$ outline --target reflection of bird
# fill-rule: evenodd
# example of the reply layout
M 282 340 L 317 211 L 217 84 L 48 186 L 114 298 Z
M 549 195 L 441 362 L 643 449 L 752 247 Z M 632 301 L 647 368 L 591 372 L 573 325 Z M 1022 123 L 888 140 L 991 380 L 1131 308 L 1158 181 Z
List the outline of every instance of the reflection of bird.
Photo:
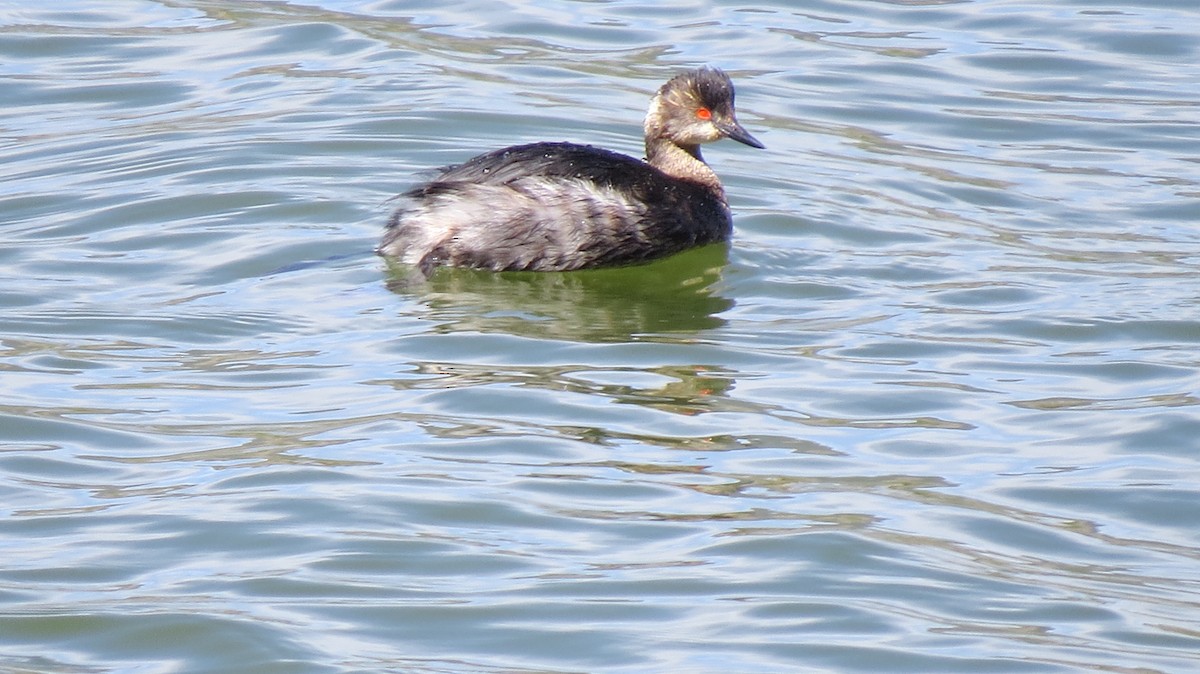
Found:
M 562 339 L 576 342 L 641 341 L 684 339 L 699 331 L 717 329 L 726 323 L 721 315 L 735 304 L 721 293 L 719 282 L 728 260 L 728 247 L 716 245 L 693 249 L 654 264 L 594 270 L 587 273 L 555 274 L 497 274 L 459 268 L 444 269 L 427 280 L 415 284 L 406 269 L 396 268 L 387 285 L 402 296 L 420 301 L 422 317 L 436 323 L 438 333 L 462 332 L 517 335 L 538 340 Z
M 497 270 L 557 271 L 633 263 L 661 257 L 698 245 L 727 239 L 731 230 L 730 214 L 720 180 L 702 158 L 698 145 L 727 137 L 757 148 L 764 147 L 735 120 L 733 84 L 721 70 L 704 68 L 680 74 L 663 85 L 654 97 L 644 123 L 647 161 L 585 145 L 543 142 L 497 150 L 448 169 L 432 181 L 405 193 L 408 203 L 393 214 L 377 253 L 418 267 L 427 277 L 439 264 Z

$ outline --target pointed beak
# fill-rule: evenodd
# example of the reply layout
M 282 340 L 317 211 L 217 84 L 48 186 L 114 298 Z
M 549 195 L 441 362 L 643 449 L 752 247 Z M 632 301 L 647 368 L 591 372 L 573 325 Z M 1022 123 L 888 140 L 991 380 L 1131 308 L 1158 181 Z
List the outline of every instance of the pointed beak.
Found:
M 765 147 L 761 142 L 756 139 L 735 120 L 731 120 L 719 125 L 718 128 L 723 135 L 731 139 L 755 148 L 764 149 Z

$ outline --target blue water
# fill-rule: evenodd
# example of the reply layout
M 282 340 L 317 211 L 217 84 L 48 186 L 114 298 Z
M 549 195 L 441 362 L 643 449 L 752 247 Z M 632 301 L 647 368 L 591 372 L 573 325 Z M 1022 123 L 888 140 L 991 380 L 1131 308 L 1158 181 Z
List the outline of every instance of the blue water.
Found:
M 1200 11 L 1184 2 L 639 3 L 229 2 L 67 2 L 0 6 L 0 663 L 0 672 L 1194 672 L 1200 665 Z M 397 195 L 436 168 L 509 143 L 572 139 L 638 155 L 641 118 L 653 90 L 683 68 L 719 65 L 735 78 L 740 120 L 768 149 L 723 142 L 705 150 L 734 207 L 735 240 L 641 267 L 563 274 L 496 274 L 446 269 L 416 287 L 371 253 Z

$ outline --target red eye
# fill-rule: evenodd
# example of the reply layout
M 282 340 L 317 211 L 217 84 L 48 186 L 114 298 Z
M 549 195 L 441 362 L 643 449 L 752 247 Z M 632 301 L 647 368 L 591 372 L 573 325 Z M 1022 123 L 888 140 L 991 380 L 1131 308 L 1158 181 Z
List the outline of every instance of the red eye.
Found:
M 697 118 L 704 120 L 709 120 L 712 118 L 712 114 L 710 110 L 705 107 L 701 107 L 696 110 L 696 114 Z

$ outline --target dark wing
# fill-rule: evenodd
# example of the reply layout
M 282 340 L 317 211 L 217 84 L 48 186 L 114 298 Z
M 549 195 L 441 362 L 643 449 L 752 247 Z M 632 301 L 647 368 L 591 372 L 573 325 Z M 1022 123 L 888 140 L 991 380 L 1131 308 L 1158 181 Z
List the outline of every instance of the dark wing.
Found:
M 432 184 L 461 182 L 500 185 L 533 175 L 549 178 L 563 178 L 583 180 L 610 187 L 635 191 L 640 187 L 662 181 L 663 173 L 641 160 L 605 149 L 571 143 L 541 142 L 498 150 L 478 156 L 462 164 L 448 168 L 433 180 Z
M 622 154 L 593 146 L 562 142 L 541 142 L 501 149 L 475 157 L 460 165 L 449 167 L 431 181 L 409 191 L 405 196 L 418 200 L 457 190 L 461 184 L 508 186 L 527 180 L 548 181 L 562 180 L 577 183 L 589 183 L 621 193 L 634 202 L 660 211 L 655 218 L 665 223 L 678 219 L 683 227 L 698 214 L 687 212 L 692 209 L 721 211 L 720 219 L 728 220 L 724 205 L 702 185 L 672 178 L 644 161 Z

